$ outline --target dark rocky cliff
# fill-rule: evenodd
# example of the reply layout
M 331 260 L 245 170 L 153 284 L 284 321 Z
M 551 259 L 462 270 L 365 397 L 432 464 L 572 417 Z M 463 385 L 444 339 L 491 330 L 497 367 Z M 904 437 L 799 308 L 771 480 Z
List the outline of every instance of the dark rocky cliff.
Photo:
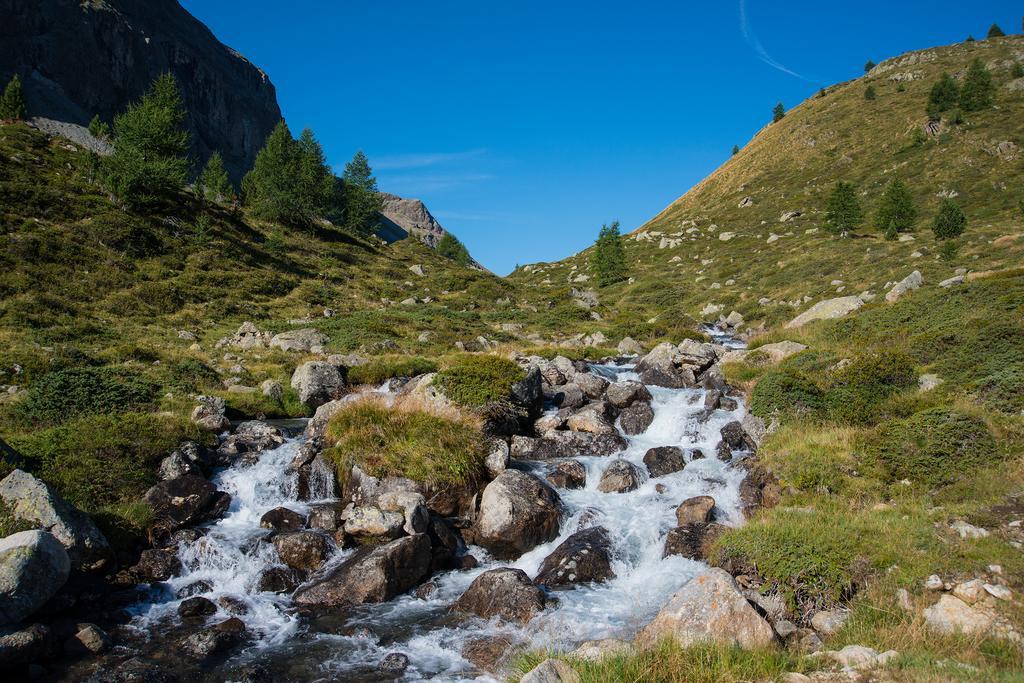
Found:
M 95 113 L 108 121 L 144 92 L 155 77 L 170 70 L 181 84 L 193 141 L 193 155 L 202 163 L 214 149 L 220 151 L 232 176 L 237 180 L 248 169 L 267 135 L 281 117 L 274 87 L 266 74 L 238 53 L 219 42 L 212 32 L 172 0 L 0 0 L 0 78 L 4 82 L 16 72 L 22 76 L 31 115 L 86 125 Z

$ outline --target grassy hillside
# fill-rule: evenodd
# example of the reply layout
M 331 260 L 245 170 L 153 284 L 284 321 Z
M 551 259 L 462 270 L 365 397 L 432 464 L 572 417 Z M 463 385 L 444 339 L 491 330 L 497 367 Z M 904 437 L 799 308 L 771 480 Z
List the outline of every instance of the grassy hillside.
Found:
M 1024 80 L 1014 78 L 1014 64 L 1024 64 L 1024 37 L 1013 36 L 914 52 L 883 62 L 862 78 L 831 87 L 789 111 L 782 121 L 767 126 L 733 158 L 625 240 L 631 280 L 602 290 L 601 297 L 608 305 L 598 309 L 609 322 L 623 325 L 687 315 L 697 317 L 709 302 L 771 325 L 790 319 L 815 300 L 865 291 L 881 294 L 885 285 L 919 268 L 929 285 L 951 276 L 957 268 L 988 271 L 1019 263 L 1024 253 L 1024 215 L 1019 204 L 1024 198 Z M 966 115 L 960 126 L 944 121 L 939 128 L 926 133 L 928 90 L 944 70 L 961 79 L 973 59 L 980 58 L 989 69 L 996 86 L 995 107 Z M 899 177 L 911 188 L 919 212 L 913 241 L 889 242 L 872 221 L 886 183 Z M 849 238 L 834 237 L 825 230 L 825 208 L 829 192 L 838 180 L 854 183 L 867 217 L 865 225 Z M 537 289 L 589 285 L 587 251 L 559 262 L 522 267 L 510 279 Z M 941 261 L 930 227 L 940 204 L 939 193 L 954 193 L 969 221 L 955 258 Z M 799 217 L 781 222 L 784 212 L 799 211 Z M 869 85 L 877 92 L 874 101 L 864 98 Z

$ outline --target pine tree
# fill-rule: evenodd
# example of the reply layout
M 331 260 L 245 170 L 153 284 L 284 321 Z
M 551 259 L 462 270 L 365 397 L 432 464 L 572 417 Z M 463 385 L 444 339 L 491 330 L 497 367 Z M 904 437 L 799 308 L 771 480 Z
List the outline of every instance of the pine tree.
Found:
M 960 98 L 960 88 L 955 79 L 947 73 L 944 72 L 930 90 L 927 111 L 928 116 L 933 119 L 939 119 L 942 113 L 956 106 Z
M 782 120 L 785 116 L 786 112 L 783 104 L 779 101 L 773 109 L 773 123 L 776 123 Z
M 164 74 L 156 79 L 142 99 L 114 119 L 114 153 L 103 160 L 102 176 L 105 187 L 128 207 L 141 208 L 153 206 L 163 198 L 180 190 L 185 184 L 190 164 L 187 155 L 189 147 L 189 133 L 184 129 L 185 113 L 177 83 L 172 75 Z
M 198 187 L 205 199 L 212 202 L 227 201 L 233 201 L 235 196 L 234 188 L 224 167 L 222 156 L 215 150 L 208 160 L 198 180 Z
M 91 119 L 88 128 L 89 132 L 94 137 L 101 140 L 109 140 L 111 132 L 108 124 L 100 118 L 98 114 Z
M 295 224 L 295 180 L 298 174 L 298 157 L 295 143 L 285 122 L 281 120 L 266 139 L 263 147 L 257 155 L 253 167 L 243 178 L 242 188 L 244 201 L 256 218 Z
M 854 188 L 852 184 L 840 181 L 835 186 L 829 198 L 826 217 L 830 230 L 834 233 L 839 234 L 851 231 L 860 225 L 863 219 L 861 207 Z
M 874 101 L 876 98 L 876 92 L 873 86 L 869 85 L 865 90 L 864 94 L 865 100 L 870 101 Z
M 994 22 L 988 31 L 987 38 L 1005 37 L 1005 34 L 1001 28 Z
M 297 141 L 298 173 L 296 178 L 298 205 L 295 212 L 308 225 L 327 214 L 335 202 L 335 178 L 327 162 L 322 147 L 308 127 L 302 133 Z
M 875 69 L 876 64 L 874 61 L 869 59 L 865 64 L 864 67 L 864 71 L 865 73 L 870 72 L 874 67 Z
M 933 225 L 933 229 L 936 239 L 945 240 L 960 236 L 964 231 L 966 227 L 966 217 L 961 209 L 956 202 L 949 198 L 944 198 Z
M 614 221 L 610 226 L 606 225 L 602 226 L 593 251 L 590 256 L 590 268 L 596 279 L 598 286 L 604 287 L 626 279 L 627 273 L 624 248 L 620 234 L 618 221 Z
M 24 120 L 26 116 L 26 107 L 20 77 L 15 74 L 6 86 L 0 99 L 0 120 L 14 120 L 12 121 Z
M 450 233 L 445 233 L 436 245 L 436 252 L 440 255 L 453 261 L 463 266 L 469 266 L 472 260 L 468 251 L 464 245 L 455 236 Z
M 876 218 L 876 225 L 881 229 L 885 230 L 887 238 L 890 233 L 912 232 L 917 215 L 917 210 L 913 203 L 913 199 L 907 187 L 898 179 L 893 179 L 885 190 Z
M 970 65 L 960 93 L 960 106 L 965 112 L 978 111 L 990 107 L 993 102 L 994 86 L 991 75 L 979 59 L 975 59 Z
M 738 145 L 734 145 L 732 149 L 732 155 L 734 156 L 739 153 L 740 149 Z
M 1016 79 L 1024 77 L 1024 65 L 1020 62 L 1015 62 L 1011 70 L 1011 74 L 1012 78 Z
M 378 190 L 377 185 L 367 158 L 362 151 L 357 151 L 352 160 L 347 163 L 342 176 L 343 186 L 345 223 L 348 228 L 355 231 L 368 234 L 375 233 L 379 225 L 379 214 L 383 205 L 383 199 Z
M 974 39 L 973 35 L 968 35 L 968 36 L 965 41 L 967 43 L 971 43 L 976 42 L 975 37 Z

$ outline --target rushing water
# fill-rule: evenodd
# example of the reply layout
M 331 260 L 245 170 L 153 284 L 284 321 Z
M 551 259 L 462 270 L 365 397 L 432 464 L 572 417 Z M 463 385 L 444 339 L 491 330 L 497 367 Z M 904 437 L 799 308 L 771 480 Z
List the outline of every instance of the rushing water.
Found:
M 211 525 L 205 536 L 180 548 L 184 569 L 153 602 L 139 607 L 135 625 L 150 632 L 177 620 L 175 591 L 205 581 L 198 594 L 215 601 L 226 596 L 245 605 L 246 613 L 240 616 L 257 639 L 254 645 L 212 673 L 215 678 L 229 679 L 239 667 L 257 665 L 276 680 L 387 680 L 376 668 L 386 654 L 401 651 L 411 659 L 403 680 L 493 680 L 478 673 L 460 654 L 468 640 L 497 635 L 548 649 L 571 649 L 582 641 L 613 637 L 631 639 L 681 586 L 702 570 L 704 564 L 677 556 L 662 557 L 665 534 L 675 526 L 675 507 L 690 496 L 709 495 L 715 497 L 717 522 L 740 524 L 738 488 L 745 473 L 713 457 L 723 424 L 743 417 L 742 403 L 734 411 L 716 410 L 709 417 L 703 410 L 704 390 L 650 387 L 655 418 L 644 434 L 627 438 L 629 446 L 620 456 L 647 472 L 641 458 L 654 446 L 680 446 L 688 463 L 682 471 L 643 482 L 635 492 L 603 493 L 596 489 L 602 472 L 614 458 L 578 457 L 587 469 L 587 485 L 581 490 L 558 490 L 566 509 L 558 538 L 535 548 L 512 563 L 495 561 L 481 548 L 472 546 L 467 550 L 481 562 L 478 569 L 446 572 L 432 578 L 437 587 L 428 600 L 408 594 L 384 604 L 363 606 L 342 616 L 303 621 L 292 611 L 289 595 L 256 591 L 261 571 L 279 564 L 273 545 L 259 541 L 271 532 L 258 526 L 261 515 L 280 505 L 305 514 L 312 503 L 298 501 L 289 465 L 302 441 L 299 437 L 263 454 L 255 463 L 233 465 L 212 479 L 233 497 L 227 516 Z M 534 577 L 545 557 L 577 529 L 581 515 L 596 512 L 612 541 L 614 580 L 555 592 L 556 601 L 524 627 L 453 618 L 447 608 L 482 571 L 512 565 Z M 592 371 L 610 379 L 638 379 L 629 366 L 593 366 Z M 543 478 L 551 462 L 516 463 Z M 332 567 L 351 552 L 338 550 L 328 563 Z M 326 501 L 334 493 L 326 484 L 316 493 Z M 692 449 L 700 449 L 708 458 L 691 460 Z M 208 623 L 215 623 L 230 615 L 220 610 Z

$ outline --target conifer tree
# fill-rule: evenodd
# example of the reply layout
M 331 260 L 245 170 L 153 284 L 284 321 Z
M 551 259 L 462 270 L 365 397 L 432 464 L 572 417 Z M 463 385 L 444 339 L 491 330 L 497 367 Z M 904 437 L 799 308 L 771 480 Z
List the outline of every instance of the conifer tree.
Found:
M 993 102 L 994 86 L 991 75 L 979 59 L 975 59 L 970 65 L 960 93 L 960 106 L 965 112 L 978 111 L 990 107 Z
M 158 77 L 144 96 L 114 120 L 114 152 L 103 160 L 102 176 L 105 187 L 128 207 L 143 208 L 152 206 L 168 195 L 180 190 L 185 184 L 189 168 L 189 133 L 184 129 L 185 114 L 178 86 L 173 76 L 168 73 Z
M 440 255 L 445 257 L 463 266 L 469 266 L 472 260 L 468 251 L 464 245 L 455 236 L 450 233 L 445 233 L 436 245 L 436 252 Z
M 299 206 L 296 211 L 306 224 L 310 224 L 317 219 L 323 217 L 331 208 L 335 200 L 335 178 L 327 162 L 322 147 L 315 137 L 311 129 L 303 130 L 296 144 L 298 158 L 297 193 Z
M 0 120 L 12 120 L 16 121 L 25 119 L 26 115 L 26 107 L 20 77 L 15 74 L 5 87 L 2 95 L 0 95 Z
M 233 186 L 223 164 L 223 160 L 219 152 L 214 151 L 208 160 L 198 180 L 199 189 L 205 199 L 212 202 L 225 201 L 233 201 L 235 195 Z
M 1005 37 L 1005 34 L 1001 28 L 994 22 L 988 31 L 987 38 Z
M 865 90 L 864 94 L 865 100 L 869 101 L 873 101 L 877 98 L 876 92 L 873 86 L 869 85 Z
M 604 225 L 601 229 L 593 251 L 590 256 L 590 267 L 600 287 L 608 286 L 626 279 L 627 273 L 624 248 L 620 234 L 618 221 L 614 221 L 611 225 Z
M 835 186 L 828 200 L 827 213 L 826 219 L 832 232 L 838 234 L 851 231 L 860 225 L 863 219 L 863 214 L 854 188 L 852 184 L 840 181 Z
M 876 65 L 874 61 L 869 59 L 865 64 L 864 67 L 864 72 L 866 73 L 871 71 Z
M 784 118 L 786 113 L 784 105 L 779 101 L 773 109 L 773 123 L 776 123 L 780 121 Z
M 732 149 L 732 155 L 734 156 L 739 153 L 740 149 L 738 145 L 734 145 Z
M 933 229 L 936 238 L 940 240 L 951 239 L 962 235 L 966 227 L 966 217 L 957 203 L 950 198 L 944 198 L 934 222 Z
M 960 88 L 955 79 L 944 71 L 930 90 L 927 111 L 930 118 L 939 119 L 942 113 L 956 106 L 960 98 Z
M 361 150 L 356 152 L 351 161 L 347 163 L 342 176 L 343 185 L 345 225 L 353 231 L 369 234 L 375 233 L 379 225 L 379 213 L 383 206 L 383 198 L 380 194 L 368 160 Z
M 88 127 L 89 132 L 94 137 L 101 140 L 109 140 L 111 135 L 110 126 L 96 114 L 91 120 Z
M 914 205 L 912 196 L 906 186 L 899 179 L 895 179 L 890 182 L 883 195 L 876 219 L 876 225 L 881 229 L 885 230 L 887 237 L 891 234 L 912 231 L 917 215 L 917 210 Z

